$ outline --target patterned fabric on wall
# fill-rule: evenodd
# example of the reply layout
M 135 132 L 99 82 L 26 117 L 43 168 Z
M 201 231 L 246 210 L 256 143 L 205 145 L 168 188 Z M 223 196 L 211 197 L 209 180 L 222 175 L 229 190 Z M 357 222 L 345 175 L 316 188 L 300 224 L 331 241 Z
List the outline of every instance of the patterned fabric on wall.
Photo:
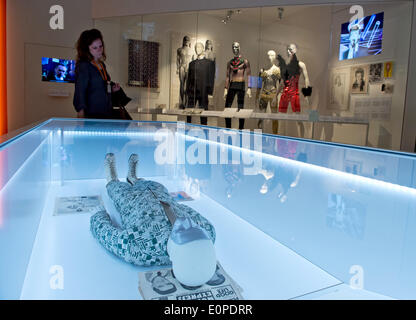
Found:
M 158 75 L 159 43 L 139 40 L 133 40 L 129 39 L 128 46 L 129 53 L 128 74 L 128 82 L 129 86 L 159 88 Z

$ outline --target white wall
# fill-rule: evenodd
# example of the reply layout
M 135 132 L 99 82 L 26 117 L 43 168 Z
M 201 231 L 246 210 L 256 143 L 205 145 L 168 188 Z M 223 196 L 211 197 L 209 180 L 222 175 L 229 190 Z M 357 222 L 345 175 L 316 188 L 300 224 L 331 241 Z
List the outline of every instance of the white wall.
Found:
M 332 54 L 329 64 L 329 69 L 340 67 L 350 67 L 356 65 L 365 65 L 390 61 L 394 61 L 394 69 L 393 78 L 383 81 L 394 84 L 394 93 L 391 95 L 386 95 L 380 91 L 381 83 L 374 84 L 369 86 L 369 91 L 367 95 L 350 95 L 349 111 L 337 112 L 342 116 L 354 116 L 354 100 L 361 97 L 381 98 L 392 97 L 392 102 L 391 111 L 389 120 L 370 120 L 369 142 L 372 146 L 399 150 L 401 138 L 403 117 L 405 102 L 407 74 L 408 70 L 409 49 L 410 41 L 409 37 L 411 26 L 411 16 L 408 12 L 412 10 L 412 4 L 408 2 L 403 2 L 397 1 L 395 4 L 371 5 L 364 6 L 364 16 L 384 12 L 384 25 L 383 34 L 382 53 L 375 56 L 369 56 L 356 59 L 339 61 L 339 49 L 340 29 L 340 25 L 345 22 L 348 22 L 351 16 L 348 9 L 333 12 L 333 24 L 334 28 L 332 42 Z
M 411 39 L 410 60 L 408 78 L 406 98 L 406 107 L 404 117 L 403 129 L 402 136 L 402 142 L 401 149 L 410 152 L 416 152 L 416 127 L 415 123 L 416 115 L 416 71 L 416 6 L 413 4 L 413 22 L 412 26 Z
M 62 0 L 58 3 L 63 6 L 64 10 L 64 30 L 54 30 L 50 29 L 49 24 L 50 17 L 49 10 L 51 6 L 57 4 L 56 0 L 43 0 L 39 1 L 27 0 L 7 0 L 7 64 L 8 110 L 8 128 L 10 132 L 25 125 L 25 103 L 24 88 L 25 78 L 24 80 L 25 44 L 29 43 L 52 46 L 73 47 L 81 32 L 92 27 L 91 10 L 91 0 Z M 39 59 L 39 79 L 38 83 L 41 87 L 41 62 Z M 57 104 L 56 107 L 59 108 L 59 103 L 52 99 L 51 103 Z M 29 95 L 26 100 L 33 99 Z M 69 116 L 76 116 L 75 112 Z M 43 109 L 42 105 L 36 107 Z M 50 113 L 50 117 L 55 116 Z

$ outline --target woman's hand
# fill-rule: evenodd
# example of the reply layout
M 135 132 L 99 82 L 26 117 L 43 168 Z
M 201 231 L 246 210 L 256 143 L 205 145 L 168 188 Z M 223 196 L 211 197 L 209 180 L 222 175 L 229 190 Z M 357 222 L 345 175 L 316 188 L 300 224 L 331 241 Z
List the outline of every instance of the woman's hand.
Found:
M 115 83 L 112 87 L 112 92 L 116 92 L 120 90 L 120 84 L 119 83 Z

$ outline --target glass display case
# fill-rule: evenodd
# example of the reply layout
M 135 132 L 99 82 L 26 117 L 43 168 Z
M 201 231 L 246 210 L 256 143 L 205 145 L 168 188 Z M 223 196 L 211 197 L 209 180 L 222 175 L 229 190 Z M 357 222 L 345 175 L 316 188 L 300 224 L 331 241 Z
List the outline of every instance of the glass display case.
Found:
M 127 159 L 132 152 L 139 155 L 138 176 L 161 183 L 171 192 L 184 192 L 190 197 L 186 204 L 211 221 L 216 231 L 215 254 L 224 269 L 242 289 L 244 299 L 414 299 L 416 295 L 415 256 L 416 231 L 416 156 L 411 154 L 295 138 L 285 138 L 267 134 L 172 122 L 102 121 L 67 119 L 51 119 L 2 143 L 0 147 L 1 172 L 0 211 L 0 299 L 142 299 L 138 289 L 138 273 L 158 268 L 134 266 L 106 251 L 93 236 L 90 230 L 91 212 L 80 205 L 80 198 L 99 199 L 116 225 L 120 226 L 120 215 L 107 194 L 104 161 L 105 154 L 115 153 L 119 179 L 125 181 L 128 168 Z
M 95 25 L 112 44 L 106 47 L 111 75 L 124 86 L 134 101 L 128 106 L 135 120 L 182 120 L 193 123 L 235 128 L 260 129 L 267 133 L 337 142 L 395 150 L 400 150 L 406 91 L 412 17 L 412 1 L 398 1 L 347 5 L 279 6 L 147 15 L 99 19 L 94 20 Z M 239 48 L 232 47 L 235 42 Z

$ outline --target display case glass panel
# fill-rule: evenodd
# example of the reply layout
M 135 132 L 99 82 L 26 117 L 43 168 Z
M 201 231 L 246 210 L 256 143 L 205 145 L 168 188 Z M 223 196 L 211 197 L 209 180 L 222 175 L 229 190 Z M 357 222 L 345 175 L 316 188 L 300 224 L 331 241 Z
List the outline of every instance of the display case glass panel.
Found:
M 128 171 L 127 159 L 132 152 L 139 155 L 138 177 L 161 182 L 171 192 L 185 191 L 193 200 L 185 202 L 211 221 L 217 232 L 215 244 L 217 260 L 243 290 L 244 299 L 340 299 L 383 298 L 412 299 L 416 297 L 415 257 L 416 159 L 414 154 L 387 151 L 235 130 L 171 122 L 108 121 L 52 119 L 0 145 L 3 177 L 0 198 L 0 271 L 0 298 L 8 299 L 141 299 L 138 289 L 138 273 L 159 268 L 134 266 L 111 254 L 96 241 L 90 230 L 90 219 L 93 213 L 85 210 L 60 211 L 63 200 L 70 198 L 74 205 L 79 197 L 99 197 L 115 225 L 121 228 L 120 215 L 107 193 L 104 160 L 106 153 L 115 153 L 118 178 L 124 182 Z

